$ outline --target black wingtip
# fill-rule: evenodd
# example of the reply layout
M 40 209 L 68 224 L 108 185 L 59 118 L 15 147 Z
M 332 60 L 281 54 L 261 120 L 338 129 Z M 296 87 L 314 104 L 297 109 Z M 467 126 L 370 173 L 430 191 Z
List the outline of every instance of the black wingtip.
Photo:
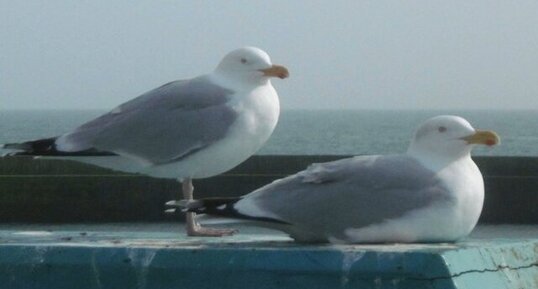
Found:
M 190 212 L 208 214 L 222 216 L 236 216 L 238 212 L 233 209 L 233 205 L 240 199 L 238 198 L 205 198 L 202 199 L 190 201 L 183 207 L 186 212 Z
M 0 147 L 5 149 L 20 150 L 17 152 L 11 152 L 6 155 L 28 155 L 41 154 L 56 150 L 55 147 L 55 143 L 56 137 L 52 138 L 40 139 L 39 140 L 23 142 L 21 143 L 12 143 L 4 144 Z
M 0 148 L 5 149 L 12 149 L 23 150 L 27 149 L 27 146 L 24 145 L 24 143 L 10 143 L 6 144 L 2 144 Z
M 234 205 L 242 198 L 234 197 L 230 198 L 208 198 L 196 200 L 193 202 L 189 202 L 187 206 L 183 206 L 185 212 L 190 212 L 225 217 L 248 220 L 284 224 L 289 224 L 283 221 L 271 218 L 263 217 L 256 217 L 243 214 L 236 210 Z
M 1 148 L 8 149 L 19 150 L 16 152 L 12 152 L 5 154 L 8 156 L 107 156 L 116 155 L 116 154 L 109 152 L 100 151 L 94 148 L 81 151 L 69 152 L 58 150 L 56 145 L 56 141 L 57 137 L 51 137 L 53 138 L 48 138 L 31 141 L 24 142 L 20 143 L 16 143 L 4 144 Z

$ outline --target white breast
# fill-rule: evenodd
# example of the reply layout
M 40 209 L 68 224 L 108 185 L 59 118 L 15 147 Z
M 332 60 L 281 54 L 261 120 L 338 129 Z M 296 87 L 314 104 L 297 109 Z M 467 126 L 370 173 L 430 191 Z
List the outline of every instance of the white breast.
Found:
M 453 211 L 453 230 L 455 235 L 464 236 L 470 233 L 477 223 L 483 207 L 484 195 L 484 186 L 482 174 L 474 162 L 469 158 L 464 158 L 439 173 L 439 176 L 443 179 L 452 180 L 446 184 L 450 191 L 454 192 L 454 196 L 456 201 Z

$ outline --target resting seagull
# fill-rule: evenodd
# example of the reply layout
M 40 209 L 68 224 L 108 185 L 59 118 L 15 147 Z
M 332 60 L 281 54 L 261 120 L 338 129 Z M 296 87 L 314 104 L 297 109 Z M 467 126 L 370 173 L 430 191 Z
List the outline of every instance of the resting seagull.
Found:
M 297 241 L 302 242 L 359 243 L 408 242 L 442 242 L 455 241 L 469 234 L 476 224 L 482 209 L 484 194 L 484 187 L 482 175 L 470 156 L 471 149 L 478 144 L 491 146 L 499 143 L 499 138 L 495 132 L 475 130 L 465 119 L 455 116 L 439 116 L 428 120 L 418 128 L 406 154 L 359 156 L 325 163 L 313 164 L 305 170 L 291 176 L 276 181 L 240 198 L 232 199 L 202 199 L 183 204 L 187 211 L 251 220 L 260 225 L 284 231 Z
M 270 77 L 287 78 L 289 73 L 285 67 L 272 64 L 266 52 L 254 47 L 244 47 L 228 53 L 212 73 L 185 80 L 171 82 L 148 92 L 115 108 L 111 111 L 84 124 L 73 131 L 57 137 L 15 144 L 6 144 L 4 148 L 21 150 L 14 155 L 33 155 L 61 157 L 116 170 L 143 174 L 159 178 L 174 178 L 182 182 L 183 198 L 189 200 L 193 198 L 192 179 L 215 176 L 233 168 L 255 153 L 268 139 L 277 124 L 280 110 L 278 96 L 270 81 Z M 194 213 L 186 213 L 186 232 L 192 236 L 219 236 L 232 234 L 235 230 L 203 228 L 196 223 Z

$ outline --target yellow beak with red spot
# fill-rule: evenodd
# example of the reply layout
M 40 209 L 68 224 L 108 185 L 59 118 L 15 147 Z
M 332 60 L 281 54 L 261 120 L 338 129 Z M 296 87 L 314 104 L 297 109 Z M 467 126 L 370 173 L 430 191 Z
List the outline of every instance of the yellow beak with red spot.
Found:
M 480 144 L 490 146 L 496 145 L 500 143 L 500 138 L 496 132 L 487 130 L 475 130 L 477 131 L 473 134 L 462 138 L 463 140 L 467 141 L 468 144 Z
M 283 79 L 289 77 L 289 73 L 286 67 L 279 65 L 273 65 L 270 67 L 265 69 L 261 69 L 258 71 L 260 71 L 265 75 L 263 76 L 272 77 L 277 77 L 281 79 Z

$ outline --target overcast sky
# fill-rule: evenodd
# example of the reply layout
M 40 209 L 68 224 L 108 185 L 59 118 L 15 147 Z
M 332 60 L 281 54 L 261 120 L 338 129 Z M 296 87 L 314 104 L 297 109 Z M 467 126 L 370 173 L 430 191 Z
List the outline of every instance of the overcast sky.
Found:
M 0 109 L 71 109 L 88 108 L 109 109 L 150 89 L 172 80 L 192 77 L 213 70 L 222 56 L 232 49 L 248 45 L 257 46 L 269 52 L 273 62 L 287 66 L 291 73 L 290 79 L 272 81 L 280 94 L 282 108 L 425 109 L 435 108 L 538 109 L 538 1 L 463 0 L 459 1 L 283 1 L 63 1 L 0 1 Z

